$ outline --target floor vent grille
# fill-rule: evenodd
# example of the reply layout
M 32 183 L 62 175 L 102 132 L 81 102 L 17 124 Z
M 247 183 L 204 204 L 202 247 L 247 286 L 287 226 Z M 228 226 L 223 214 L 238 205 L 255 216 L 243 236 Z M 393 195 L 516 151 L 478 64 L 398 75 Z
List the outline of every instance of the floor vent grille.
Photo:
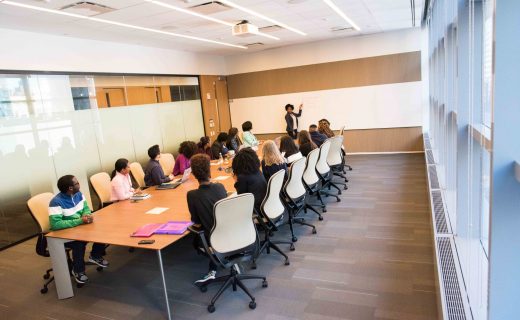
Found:
M 426 150 L 427 162 L 429 164 L 435 164 L 435 162 L 432 150 Z
M 431 144 L 429 139 L 424 139 L 425 149 L 432 149 Z
M 438 189 L 431 192 L 434 212 L 435 216 L 435 220 L 436 232 L 439 234 L 448 234 L 449 232 L 448 226 L 446 220 L 445 212 L 441 193 Z
M 447 319 L 452 320 L 467 320 L 463 302 L 457 273 L 454 256 L 453 257 L 454 248 L 452 248 L 452 244 L 449 237 L 436 237 L 438 253 L 440 258 L 439 264 L 441 269 L 440 271 L 442 279 L 447 311 Z
M 440 188 L 436 170 L 435 165 L 428 165 L 428 171 L 430 182 L 430 187 L 432 190 Z

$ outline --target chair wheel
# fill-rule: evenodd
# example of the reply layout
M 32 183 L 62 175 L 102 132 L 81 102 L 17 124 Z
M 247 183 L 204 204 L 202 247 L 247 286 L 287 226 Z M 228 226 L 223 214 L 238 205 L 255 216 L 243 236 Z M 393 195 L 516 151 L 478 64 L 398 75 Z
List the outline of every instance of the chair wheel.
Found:
M 215 306 L 213 305 L 208 305 L 207 309 L 209 313 L 211 313 L 215 312 Z
M 352 168 L 350 166 L 349 171 L 352 171 Z
M 76 287 L 78 288 L 82 288 L 84 285 L 85 284 L 77 283 Z
M 286 260 L 284 264 L 285 265 L 287 266 L 290 265 L 290 261 L 288 260 Z
M 338 197 L 337 200 L 337 202 L 340 202 L 341 201 Z
M 200 286 L 199 288 L 201 292 L 207 292 L 207 286 L 203 285 L 204 286 Z
M 297 242 L 298 238 L 297 240 L 297 237 L 293 236 L 292 238 L 292 242 Z
M 344 187 L 344 190 L 348 190 L 348 186 L 346 184 Z
M 323 221 L 323 217 L 321 216 L 320 215 L 318 219 L 321 221 Z
M 99 266 L 95 269 L 99 272 L 102 272 L 104 268 Z
M 257 268 L 257 267 L 256 263 L 254 263 L 251 265 L 251 269 L 256 270 Z
M 267 280 L 263 280 L 262 283 L 262 287 L 264 288 L 268 287 L 268 281 Z
M 342 194 L 341 189 L 339 192 L 338 190 L 338 195 L 341 195 Z
M 46 294 L 48 292 L 48 288 L 46 287 L 45 287 L 41 289 L 40 292 L 42 294 Z
M 291 244 L 290 249 L 290 251 L 294 251 L 295 249 L 295 248 L 294 244 Z
M 256 302 L 255 301 L 251 301 L 249 304 L 249 308 L 251 309 L 255 309 L 256 307 Z
M 322 208 L 322 212 L 327 212 L 327 209 L 326 208 Z
M 316 234 L 317 232 L 315 228 L 312 229 L 312 234 Z
M 49 274 L 45 274 L 44 276 L 43 274 L 43 279 L 47 279 L 46 280 L 50 278 L 50 275 Z

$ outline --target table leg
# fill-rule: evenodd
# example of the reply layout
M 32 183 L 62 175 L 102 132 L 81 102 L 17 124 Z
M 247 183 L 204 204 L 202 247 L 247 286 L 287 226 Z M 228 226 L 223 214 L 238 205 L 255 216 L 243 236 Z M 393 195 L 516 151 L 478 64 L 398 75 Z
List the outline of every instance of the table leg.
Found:
M 168 296 L 165 278 L 164 272 L 162 259 L 162 255 L 161 250 L 157 250 L 157 253 L 159 262 L 160 270 L 162 278 L 163 286 L 165 298 L 166 307 L 167 309 L 168 319 L 171 320 L 171 314 L 170 309 Z
M 57 238 L 52 238 L 48 237 L 47 240 L 47 244 L 51 259 L 53 271 L 57 293 L 59 299 L 64 299 L 69 298 L 74 296 L 70 275 L 64 243 L 71 241 Z

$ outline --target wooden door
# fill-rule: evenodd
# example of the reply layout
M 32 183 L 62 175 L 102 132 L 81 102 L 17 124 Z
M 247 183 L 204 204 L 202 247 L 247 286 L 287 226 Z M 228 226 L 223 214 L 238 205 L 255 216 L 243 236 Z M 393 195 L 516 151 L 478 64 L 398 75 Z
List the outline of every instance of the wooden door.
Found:
M 220 132 L 228 132 L 231 127 L 231 123 L 230 110 L 227 87 L 227 82 L 226 77 L 218 77 L 214 83 L 215 88 L 215 92 L 217 103 L 217 108 L 219 120 L 219 128 Z
M 127 106 L 124 88 L 100 88 L 96 90 L 97 94 L 98 107 L 110 107 Z

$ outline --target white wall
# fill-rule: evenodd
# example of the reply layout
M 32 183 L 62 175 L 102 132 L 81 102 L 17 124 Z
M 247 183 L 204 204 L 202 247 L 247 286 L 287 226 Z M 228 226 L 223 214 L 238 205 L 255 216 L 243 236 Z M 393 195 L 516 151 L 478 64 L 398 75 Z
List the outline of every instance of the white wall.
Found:
M 0 29 L 0 39 L 2 39 L 2 47 L 0 51 L 0 70 L 72 71 L 79 72 L 145 73 L 152 74 L 213 74 L 217 75 L 226 74 L 225 59 L 220 56 L 208 55 L 179 51 L 102 41 L 91 40 L 6 29 Z
M 290 67 L 313 64 L 392 54 L 404 52 L 421 51 L 421 31 L 418 27 L 414 29 L 405 29 L 392 32 L 369 35 L 365 36 L 351 37 L 307 43 L 252 53 L 229 56 L 226 56 L 227 74 L 234 74 Z

